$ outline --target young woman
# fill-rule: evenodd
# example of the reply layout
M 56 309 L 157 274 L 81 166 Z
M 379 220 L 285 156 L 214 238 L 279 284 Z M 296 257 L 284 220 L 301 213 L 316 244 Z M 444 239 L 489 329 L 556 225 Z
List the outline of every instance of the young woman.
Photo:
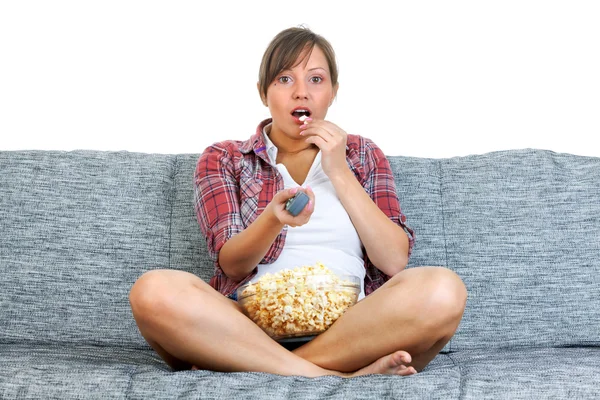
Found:
M 145 273 L 132 287 L 130 298 L 134 316 L 143 337 L 171 367 L 177 370 L 195 368 L 223 371 L 258 371 L 284 375 L 320 376 L 325 375 L 354 376 L 373 373 L 409 375 L 421 370 L 434 358 L 455 333 L 463 314 L 467 295 L 463 283 L 455 273 L 443 267 L 421 267 L 405 269 L 413 243 L 413 233 L 400 209 L 390 166 L 382 151 L 369 139 L 347 133 L 325 118 L 338 90 L 337 67 L 333 49 L 324 38 L 305 28 L 290 28 L 278 34 L 266 50 L 260 68 L 258 90 L 272 117 L 260 123 L 255 134 L 246 141 L 225 141 L 208 147 L 199 158 L 195 177 L 197 217 L 216 267 L 209 285 L 195 275 L 182 271 L 156 270 Z M 359 276 L 363 283 L 359 301 L 345 312 L 329 329 L 309 342 L 291 351 L 281 346 L 244 315 L 235 300 L 235 288 L 265 273 L 305 265 L 314 265 L 318 260 L 335 271 Z M 299 189 L 309 195 L 310 201 L 300 214 L 295 217 L 285 210 L 285 204 Z

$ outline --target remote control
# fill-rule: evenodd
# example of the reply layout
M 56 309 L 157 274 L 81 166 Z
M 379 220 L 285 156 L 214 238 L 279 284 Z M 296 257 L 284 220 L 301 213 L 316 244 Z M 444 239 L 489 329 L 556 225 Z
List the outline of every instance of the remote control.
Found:
M 287 211 L 295 217 L 302 211 L 309 201 L 309 197 L 303 192 L 298 192 L 296 195 L 288 200 L 285 207 Z

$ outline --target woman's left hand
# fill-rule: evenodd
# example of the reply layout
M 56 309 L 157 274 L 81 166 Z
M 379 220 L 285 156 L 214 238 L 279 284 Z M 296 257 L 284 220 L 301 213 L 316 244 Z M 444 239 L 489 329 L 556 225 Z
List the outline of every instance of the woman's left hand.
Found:
M 307 124 L 300 125 L 301 135 L 307 137 L 306 142 L 314 144 L 321 150 L 321 164 L 324 172 L 330 179 L 337 175 L 345 172 L 349 169 L 346 160 L 347 133 L 336 125 L 328 121 L 322 120 L 315 120 L 309 119 Z

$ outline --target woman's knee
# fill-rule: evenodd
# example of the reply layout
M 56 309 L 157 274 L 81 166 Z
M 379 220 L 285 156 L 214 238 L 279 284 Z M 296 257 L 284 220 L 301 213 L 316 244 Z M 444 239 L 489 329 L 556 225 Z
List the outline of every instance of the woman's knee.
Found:
M 164 275 L 166 274 L 165 270 L 152 270 L 141 275 L 133 285 L 129 293 L 129 301 L 136 320 L 149 314 L 161 304 L 160 296 L 164 293 Z
M 442 321 L 458 322 L 462 317 L 465 307 L 467 299 L 467 290 L 462 280 L 456 273 L 445 267 L 428 267 L 427 276 L 424 283 L 426 289 L 427 297 L 426 304 L 429 312 L 438 317 Z
M 408 269 L 396 275 L 390 280 L 389 285 L 395 289 L 395 293 L 405 301 L 407 295 L 411 296 L 411 302 L 413 309 L 420 320 L 426 320 L 428 324 L 439 325 L 448 325 L 462 318 L 467 298 L 467 290 L 460 277 L 448 268 L 442 267 L 417 267 Z
M 197 278 L 181 271 L 159 269 L 146 272 L 136 280 L 129 293 L 129 299 L 134 316 L 138 322 L 144 321 L 147 322 L 153 318 L 157 318 L 161 319 L 170 315 L 174 315 L 178 309 L 181 309 L 181 303 L 190 289 L 196 291 L 202 286 L 192 280 Z

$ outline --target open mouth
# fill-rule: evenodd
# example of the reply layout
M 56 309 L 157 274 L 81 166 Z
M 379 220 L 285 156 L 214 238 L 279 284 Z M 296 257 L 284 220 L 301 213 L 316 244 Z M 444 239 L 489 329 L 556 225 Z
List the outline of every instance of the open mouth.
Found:
M 308 117 L 310 117 L 311 113 L 309 109 L 307 108 L 298 108 L 294 110 L 293 109 L 292 114 L 293 116 L 298 119 L 303 116 Z

